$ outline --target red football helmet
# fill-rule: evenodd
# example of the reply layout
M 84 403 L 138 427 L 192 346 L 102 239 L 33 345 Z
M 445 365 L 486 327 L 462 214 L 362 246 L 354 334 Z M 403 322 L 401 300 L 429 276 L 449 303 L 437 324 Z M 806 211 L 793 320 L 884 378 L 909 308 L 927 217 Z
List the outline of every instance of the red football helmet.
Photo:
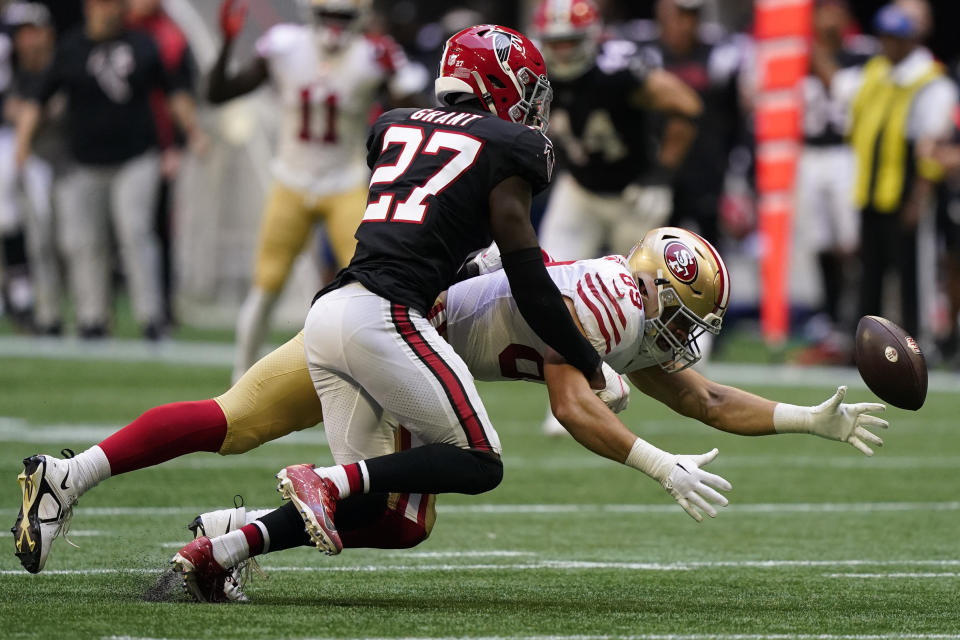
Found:
M 546 73 L 546 65 L 538 49 L 525 35 L 508 28 L 495 25 L 477 25 L 463 30 L 450 37 L 446 44 L 435 84 L 435 95 L 442 104 L 452 104 L 458 95 L 472 95 L 478 98 L 489 111 L 502 119 L 535 127 L 545 132 L 547 128 L 552 91 Z
M 534 34 L 542 43 L 551 75 L 561 79 L 572 79 L 583 73 L 595 59 L 602 28 L 599 12 L 592 0 L 542 0 L 536 10 L 533 21 Z

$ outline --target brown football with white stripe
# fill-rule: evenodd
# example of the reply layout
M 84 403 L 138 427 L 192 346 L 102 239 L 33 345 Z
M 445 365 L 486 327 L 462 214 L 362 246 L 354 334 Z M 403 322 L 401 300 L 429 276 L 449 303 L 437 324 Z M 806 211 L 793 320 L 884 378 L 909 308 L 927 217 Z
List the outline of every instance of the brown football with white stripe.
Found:
M 899 408 L 917 410 L 924 404 L 928 383 L 927 367 L 921 350 L 915 339 L 907 334 L 905 330 L 889 320 L 878 316 L 863 316 L 859 322 L 856 335 L 856 362 L 860 375 L 871 391 L 884 401 Z

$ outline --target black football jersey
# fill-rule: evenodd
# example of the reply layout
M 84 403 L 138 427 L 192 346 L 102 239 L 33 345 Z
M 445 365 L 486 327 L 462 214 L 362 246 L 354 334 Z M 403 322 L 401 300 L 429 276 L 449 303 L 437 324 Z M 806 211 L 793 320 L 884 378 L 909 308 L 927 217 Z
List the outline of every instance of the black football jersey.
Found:
M 356 233 L 357 249 L 350 263 L 321 294 L 355 280 L 382 297 L 426 313 L 441 291 L 449 287 L 469 253 L 491 244 L 489 194 L 494 187 L 508 177 L 518 176 L 529 182 L 535 193 L 545 189 L 551 178 L 554 157 L 551 142 L 538 130 L 503 120 L 488 112 L 457 106 L 426 109 L 396 109 L 383 114 L 374 125 L 367 141 L 369 166 L 373 170 L 366 211 Z
M 812 146 L 834 146 L 844 144 L 850 105 L 846 100 L 835 97 L 829 88 L 825 86 L 819 77 L 811 73 L 805 78 L 803 87 L 805 101 L 803 114 L 805 143 Z M 853 50 L 841 49 L 834 58 L 840 70 L 863 66 L 872 54 Z
M 656 152 L 656 142 L 648 121 L 648 110 L 640 104 L 648 72 L 636 54 L 636 47 L 632 43 L 616 41 L 606 43 L 595 64 L 579 77 L 570 80 L 550 79 L 555 94 L 551 107 L 551 137 L 556 144 L 562 167 L 570 172 L 580 185 L 593 192 L 611 194 L 620 192 L 629 184 L 637 180 L 650 166 Z

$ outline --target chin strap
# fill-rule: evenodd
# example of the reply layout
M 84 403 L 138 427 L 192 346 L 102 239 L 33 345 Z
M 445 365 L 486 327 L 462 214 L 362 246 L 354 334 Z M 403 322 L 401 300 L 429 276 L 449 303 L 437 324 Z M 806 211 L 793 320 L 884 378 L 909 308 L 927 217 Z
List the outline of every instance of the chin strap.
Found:
M 498 115 L 492 94 L 488 91 L 484 82 L 480 74 L 476 70 L 472 70 L 472 74 L 477 85 L 481 93 L 481 99 L 488 109 L 494 116 Z

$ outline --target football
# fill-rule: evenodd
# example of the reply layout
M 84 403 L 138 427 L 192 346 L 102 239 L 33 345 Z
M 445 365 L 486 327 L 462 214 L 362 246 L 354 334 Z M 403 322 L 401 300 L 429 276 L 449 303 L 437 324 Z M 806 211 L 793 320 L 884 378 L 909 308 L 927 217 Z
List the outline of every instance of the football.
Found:
M 856 362 L 860 375 L 870 390 L 885 402 L 902 409 L 917 410 L 924 404 L 928 383 L 925 359 L 915 339 L 893 322 L 878 316 L 865 316 L 860 319 L 856 334 Z

